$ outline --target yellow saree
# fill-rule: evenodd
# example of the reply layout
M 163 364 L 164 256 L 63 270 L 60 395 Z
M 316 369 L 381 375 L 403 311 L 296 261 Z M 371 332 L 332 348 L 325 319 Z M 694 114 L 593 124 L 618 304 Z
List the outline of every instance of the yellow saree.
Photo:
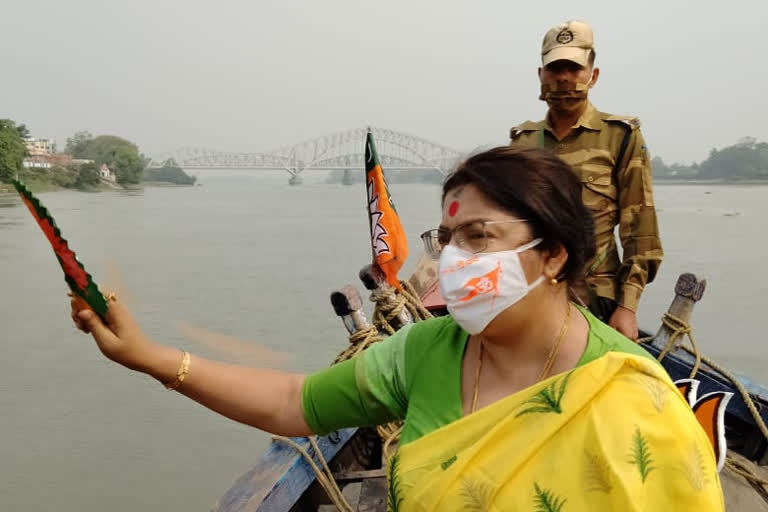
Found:
M 565 512 L 588 511 L 723 511 L 724 505 L 712 444 L 692 413 L 691 408 L 664 371 L 652 361 L 633 355 L 613 352 L 570 372 L 559 374 L 452 423 L 400 448 L 390 459 L 388 511 L 522 511 Z

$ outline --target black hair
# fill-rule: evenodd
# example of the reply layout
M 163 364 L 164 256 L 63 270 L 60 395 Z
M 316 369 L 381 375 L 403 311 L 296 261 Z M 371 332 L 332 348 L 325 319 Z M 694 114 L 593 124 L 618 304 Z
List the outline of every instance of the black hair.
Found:
M 473 155 L 459 165 L 443 184 L 443 203 L 448 192 L 462 186 L 474 185 L 490 200 L 501 208 L 518 217 L 528 219 L 535 237 L 544 239 L 535 249 L 539 251 L 554 250 L 560 245 L 565 248 L 568 258 L 557 278 L 575 285 L 584 279 L 586 263 L 595 256 L 594 218 L 582 201 L 581 184 L 570 166 L 553 154 L 539 149 L 501 146 Z

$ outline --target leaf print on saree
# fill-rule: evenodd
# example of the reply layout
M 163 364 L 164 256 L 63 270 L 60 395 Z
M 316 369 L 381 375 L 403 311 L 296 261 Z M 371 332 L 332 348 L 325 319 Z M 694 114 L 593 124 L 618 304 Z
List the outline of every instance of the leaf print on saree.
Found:
M 643 484 L 646 480 L 651 471 L 655 469 L 648 444 L 645 438 L 638 428 L 636 428 L 632 441 L 631 453 L 630 458 L 630 463 L 635 465 L 638 468 Z
M 534 494 L 535 512 L 561 512 L 567 500 L 559 497 L 550 489 L 544 489 L 539 486 L 538 483 L 534 483 L 535 495 Z
M 568 381 L 573 371 L 571 371 L 561 378 L 553 381 L 522 404 L 527 408 L 516 414 L 516 418 L 527 414 L 536 413 L 555 413 L 559 414 L 562 412 L 561 403 L 566 390 Z
M 476 512 L 486 512 L 490 508 L 495 490 L 488 484 L 479 480 L 467 478 L 461 478 L 461 488 L 460 493 L 464 501 L 464 510 Z
M 585 488 L 591 492 L 597 492 L 608 493 L 612 490 L 611 471 L 608 462 L 602 456 L 589 453 L 585 453 L 584 475 L 586 482 Z
M 388 476 L 388 485 L 387 508 L 387 512 L 398 512 L 403 499 L 401 486 L 400 484 L 398 471 L 399 469 L 399 454 L 395 453 L 392 457 L 390 462 Z

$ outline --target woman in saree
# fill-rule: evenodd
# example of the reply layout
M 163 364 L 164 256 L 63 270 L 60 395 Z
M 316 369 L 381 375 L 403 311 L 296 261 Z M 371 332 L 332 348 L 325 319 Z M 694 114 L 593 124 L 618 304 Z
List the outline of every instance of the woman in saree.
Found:
M 354 358 L 308 376 L 217 363 L 156 343 L 144 334 L 123 304 L 113 296 L 105 323 L 73 301 L 73 319 L 79 328 L 92 334 L 103 354 L 124 366 L 145 373 L 178 392 L 227 417 L 272 433 L 290 436 L 323 434 L 342 427 L 376 425 L 399 419 L 404 421 L 399 447 L 389 462 L 389 510 L 457 511 L 461 510 L 570 512 L 579 511 L 720 511 L 724 508 L 713 448 L 690 408 L 663 369 L 644 350 L 569 300 L 569 288 L 579 283 L 594 252 L 592 216 L 581 201 L 581 185 L 569 167 L 558 158 L 538 150 L 500 147 L 469 157 L 443 184 L 441 226 L 422 235 L 427 251 L 439 260 L 440 290 L 451 314 L 407 326 Z

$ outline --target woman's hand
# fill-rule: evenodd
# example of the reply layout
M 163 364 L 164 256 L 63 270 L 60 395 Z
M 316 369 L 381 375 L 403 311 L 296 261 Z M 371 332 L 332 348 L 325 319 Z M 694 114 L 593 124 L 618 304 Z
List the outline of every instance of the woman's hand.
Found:
M 92 335 L 102 353 L 108 358 L 131 369 L 148 373 L 150 363 L 157 348 L 142 331 L 125 305 L 112 295 L 108 300 L 108 310 L 105 318 L 106 323 L 78 297 L 73 296 L 71 300 L 72 318 L 76 326 L 84 332 Z
M 212 410 L 232 419 L 272 433 L 289 436 L 305 436 L 311 433 L 304 417 L 301 403 L 304 375 L 223 364 L 192 355 L 185 380 L 176 390 Z M 79 329 L 92 335 L 103 354 L 108 358 L 128 368 L 146 373 L 166 385 L 175 381 L 183 358 L 180 350 L 155 343 L 144 334 L 126 307 L 118 299 L 109 298 L 105 322 L 78 297 L 73 297 L 71 303 L 73 321 Z

